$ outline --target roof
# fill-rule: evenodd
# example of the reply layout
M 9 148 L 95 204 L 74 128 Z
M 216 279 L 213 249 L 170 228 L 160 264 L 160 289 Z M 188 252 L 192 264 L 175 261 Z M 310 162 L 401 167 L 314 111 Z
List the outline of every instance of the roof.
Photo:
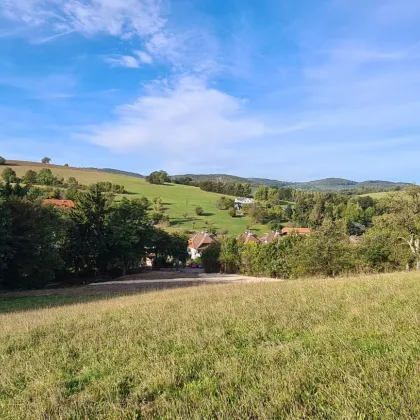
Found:
M 241 203 L 243 204 L 254 203 L 254 200 L 251 198 L 243 197 L 239 197 L 235 199 L 235 203 Z
M 75 205 L 74 201 L 70 200 L 66 200 L 50 199 L 47 199 L 43 200 L 44 205 L 45 204 L 48 204 L 60 207 L 69 208 L 74 208 L 75 206 Z
M 263 243 L 267 243 L 271 242 L 276 239 L 280 238 L 282 236 L 281 233 L 277 232 L 269 232 L 271 233 L 266 233 L 262 238 L 261 236 L 260 241 Z
M 248 242 L 260 243 L 260 239 L 257 237 L 255 233 L 249 232 L 244 232 L 240 237 L 245 244 L 250 243 Z
M 212 234 L 210 234 L 206 232 L 200 232 L 202 233 L 198 233 L 191 238 L 189 240 L 189 247 L 193 249 L 199 249 L 207 246 L 213 243 L 214 243 L 218 242 L 216 237 Z
M 292 233 L 296 232 L 295 233 L 303 235 L 307 235 L 311 233 L 313 231 L 309 228 L 296 228 L 286 227 L 282 229 L 282 234 L 286 235 Z

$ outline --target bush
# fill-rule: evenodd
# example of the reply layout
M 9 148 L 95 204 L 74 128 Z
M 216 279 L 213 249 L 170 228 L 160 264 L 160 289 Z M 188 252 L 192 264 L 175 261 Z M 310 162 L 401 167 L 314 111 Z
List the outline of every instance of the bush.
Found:
M 234 200 L 233 200 L 230 198 L 223 196 L 216 201 L 216 207 L 220 210 L 227 210 L 234 207 Z
M 4 169 L 1 175 L 3 179 L 6 183 L 13 183 L 17 182 L 18 179 L 14 170 L 8 167 Z
M 198 208 L 197 206 L 195 210 L 196 214 L 196 215 L 201 216 L 204 214 L 204 211 L 202 207 L 198 206 Z
M 214 243 L 203 251 L 201 256 L 204 269 L 205 273 L 218 273 L 220 270 L 219 258 L 220 254 L 220 245 Z
M 235 218 L 237 215 L 236 209 L 235 208 L 231 208 L 228 213 L 230 217 Z

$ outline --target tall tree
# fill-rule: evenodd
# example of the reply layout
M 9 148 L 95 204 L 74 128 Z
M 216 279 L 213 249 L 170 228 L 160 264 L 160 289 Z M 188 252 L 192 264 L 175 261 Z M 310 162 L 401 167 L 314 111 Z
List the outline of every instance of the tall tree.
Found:
M 3 179 L 6 183 L 15 183 L 17 180 L 16 172 L 11 168 L 8 167 L 4 169 L 1 175 Z
M 420 187 L 414 186 L 408 188 L 402 192 L 391 193 L 384 199 L 383 204 L 389 212 L 381 217 L 383 222 L 394 229 L 400 229 L 402 233 L 400 238 L 410 249 L 417 270 L 420 270 Z
M 131 200 L 123 198 L 121 202 L 113 206 L 110 210 L 107 218 L 108 230 L 108 242 L 110 250 L 110 258 L 115 260 L 122 269 L 125 276 L 127 270 L 131 268 L 140 261 L 144 254 L 145 247 L 150 241 L 152 234 L 152 230 L 148 222 L 147 209 L 143 202 L 137 199 Z

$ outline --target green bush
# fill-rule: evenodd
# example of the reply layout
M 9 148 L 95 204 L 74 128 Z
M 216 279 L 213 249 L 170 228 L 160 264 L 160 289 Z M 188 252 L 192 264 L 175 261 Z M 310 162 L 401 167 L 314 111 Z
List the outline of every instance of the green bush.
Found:
M 197 206 L 195 210 L 196 214 L 196 215 L 201 216 L 204 214 L 204 211 L 202 207 L 198 206 L 198 208 Z
M 219 255 L 220 257 L 220 245 L 214 243 L 202 252 L 202 261 L 205 273 L 218 273 L 220 270 Z

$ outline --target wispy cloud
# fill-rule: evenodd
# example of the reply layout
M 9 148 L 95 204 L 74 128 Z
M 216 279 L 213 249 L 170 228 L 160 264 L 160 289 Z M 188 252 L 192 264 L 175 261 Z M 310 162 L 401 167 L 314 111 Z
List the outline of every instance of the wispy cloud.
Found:
M 104 57 L 104 60 L 113 66 L 118 67 L 134 68 L 138 68 L 144 65 L 148 64 L 152 64 L 153 60 L 150 55 L 142 51 L 137 50 L 133 52 L 134 56 L 124 55 L 113 55 Z

